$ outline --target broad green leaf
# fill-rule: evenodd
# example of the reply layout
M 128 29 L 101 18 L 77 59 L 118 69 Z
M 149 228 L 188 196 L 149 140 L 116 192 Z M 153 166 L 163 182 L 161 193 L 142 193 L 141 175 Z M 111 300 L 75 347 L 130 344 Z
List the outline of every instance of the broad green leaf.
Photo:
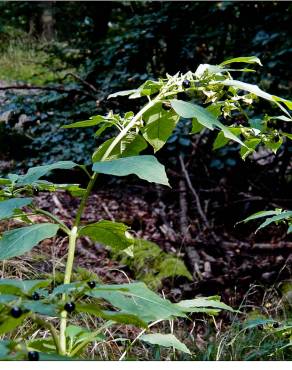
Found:
M 243 327 L 245 329 L 257 327 L 257 326 L 262 325 L 272 324 L 276 322 L 275 320 L 271 319 L 257 318 L 259 319 L 254 319 L 244 322 Z
M 49 173 L 50 171 L 58 169 L 71 169 L 79 165 L 71 161 L 60 161 L 49 165 L 44 165 L 30 168 L 26 174 L 24 175 L 19 176 L 17 183 L 19 185 L 24 185 L 31 184 L 38 180 L 42 177 Z
M 139 282 L 135 283 L 116 285 L 101 285 L 87 292 L 87 295 L 97 298 L 102 298 L 110 303 L 115 307 L 121 310 L 120 313 L 126 313 L 136 315 L 142 320 L 147 322 L 172 318 L 175 317 L 185 317 L 183 310 L 169 301 L 160 297 L 160 296 L 148 289 L 144 283 Z
M 220 148 L 224 146 L 229 142 L 229 138 L 225 136 L 223 131 L 221 131 L 217 136 L 213 144 L 213 150 L 219 149 Z M 239 136 L 241 133 L 241 128 L 235 128 L 231 127 L 233 128 L 229 128 L 229 131 L 236 136 Z
M 3 178 L 0 178 L 0 186 L 3 185 L 9 185 L 11 182 L 11 180 Z
M 171 104 L 173 108 L 181 117 L 188 118 L 195 118 L 202 125 L 211 130 L 216 127 L 223 131 L 225 137 L 239 143 L 240 145 L 245 146 L 245 144 L 235 135 L 231 132 L 229 128 L 220 123 L 214 115 L 204 108 L 198 105 L 197 105 L 179 100 L 173 99 L 175 100 L 171 100 Z
M 5 218 L 9 218 L 12 216 L 13 216 L 15 210 L 18 209 L 19 209 L 31 203 L 34 200 L 31 198 L 12 198 L 14 199 L 3 200 L 5 201 L 0 201 L 0 220 Z
M 286 220 L 290 218 L 292 218 L 292 211 L 285 211 L 280 214 L 274 216 L 270 218 L 268 218 L 257 228 L 256 232 L 261 229 L 268 226 L 269 225 L 274 222 L 276 222 Z
M 114 222 L 106 220 L 103 220 L 96 223 L 90 224 L 81 228 L 79 232 L 79 236 L 87 236 L 94 241 L 101 243 L 114 249 L 125 249 L 129 247 L 133 243 L 133 239 L 126 236 L 126 232 L 129 228 L 122 223 Z
M 292 233 L 292 224 L 290 225 L 289 226 L 287 232 L 287 234 Z
M 76 282 L 74 283 L 63 284 L 56 286 L 51 294 L 53 296 L 59 295 L 64 293 L 67 294 L 72 292 L 76 292 L 78 290 L 82 290 L 83 283 Z
M 281 146 L 283 142 L 283 138 L 281 137 L 279 137 L 277 142 L 276 142 L 272 140 L 265 142 L 265 146 L 271 150 L 272 150 L 273 153 L 276 154 L 278 150 Z
M 211 130 L 213 130 L 217 123 L 218 122 L 215 116 L 214 116 L 209 112 L 201 106 L 186 102 L 181 100 L 174 99 L 170 101 L 170 102 L 173 108 L 178 115 L 184 118 L 196 118 L 200 124 Z
M 145 334 L 140 337 L 140 340 L 148 343 L 165 347 L 170 348 L 174 348 L 182 352 L 189 354 L 191 354 L 191 353 L 184 343 L 180 342 L 173 334 L 164 334 L 157 333 L 153 334 Z
M 9 231 L 4 232 L 0 241 L 0 260 L 8 259 L 17 256 L 21 255 L 30 250 L 35 246 L 41 241 L 48 238 L 55 236 L 58 230 L 59 226 L 55 224 L 49 223 L 42 223 L 16 229 Z
M 242 146 L 240 149 L 240 154 L 243 160 L 245 160 L 247 156 L 254 152 L 255 148 L 261 143 L 261 139 L 257 138 L 255 138 L 247 140 L 243 143 L 245 143 L 245 146 Z
M 89 120 L 81 121 L 74 123 L 62 126 L 60 127 L 65 128 L 81 128 L 94 126 L 99 124 L 107 120 L 107 118 L 100 115 L 96 115 L 98 116 L 91 117 Z
M 121 91 L 111 94 L 106 98 L 108 99 L 115 98 L 119 96 L 127 96 L 132 94 L 136 92 L 138 90 L 134 89 L 132 90 L 127 90 Z
M 221 63 L 220 62 L 220 66 L 229 65 L 227 64 L 236 63 L 247 63 L 252 64 L 256 63 L 262 66 L 260 59 L 254 56 L 249 56 L 251 57 L 239 57 L 230 59 L 225 61 Z
M 169 186 L 169 184 L 165 170 L 164 166 L 158 162 L 158 161 L 154 156 L 148 155 L 142 155 L 140 156 L 133 156 L 109 161 L 95 162 L 93 165 L 93 171 L 95 172 L 112 175 L 119 176 L 126 176 L 132 174 L 138 175 L 136 176 L 147 181 L 165 185 Z
M 0 361 L 3 359 L 1 358 L 9 354 L 10 350 L 8 347 L 9 345 L 9 341 L 5 340 L 1 340 L 0 343 Z
M 102 318 L 107 320 L 111 320 L 116 322 L 130 325 L 134 325 L 138 327 L 146 328 L 148 327 L 146 322 L 142 320 L 138 317 L 132 314 L 110 311 L 101 310 L 97 305 L 93 304 L 77 304 L 76 307 L 76 311 L 78 312 L 82 312 L 92 314 L 96 316 L 97 317 Z
M 71 341 L 71 345 L 75 344 L 75 345 L 81 342 L 85 341 L 90 340 L 90 342 L 97 341 L 99 342 L 104 340 L 106 338 L 101 334 L 99 334 L 93 335 L 92 331 L 86 328 L 73 325 L 69 325 L 66 329 L 66 335 L 69 339 Z
M 143 135 L 144 137 L 154 149 L 154 153 L 161 149 L 171 135 L 179 119 L 179 117 L 173 110 L 167 111 L 162 108 L 162 103 L 157 103 L 142 116 L 146 124 L 143 130 Z
M 0 335 L 3 334 L 8 333 L 17 328 L 21 326 L 21 325 L 25 319 L 29 314 L 28 313 L 24 313 L 18 318 L 14 318 L 11 316 L 6 316 L 5 319 L 0 321 Z
M 277 96 L 272 95 L 262 90 L 256 85 L 251 84 L 236 80 L 223 80 L 225 81 L 220 81 L 220 83 L 226 86 L 231 86 L 252 93 L 257 96 L 270 101 L 273 102 L 281 102 L 285 104 L 288 108 L 288 109 L 292 109 L 292 102 L 290 101 Z
M 200 297 L 195 299 L 187 300 L 183 300 L 175 304 L 178 306 L 178 307 L 186 312 L 196 312 L 197 307 L 198 308 L 212 308 L 234 312 L 235 312 L 232 308 L 224 303 L 217 300 L 212 299 L 212 297 Z
M 250 221 L 253 220 L 260 218 L 271 216 L 273 216 L 281 213 L 281 210 L 277 210 L 273 211 L 261 211 L 254 214 L 253 214 L 245 219 L 239 222 L 243 222 L 245 223 Z
M 58 316 L 59 312 L 58 308 L 57 310 L 57 305 L 50 303 L 51 304 L 44 303 L 40 301 L 25 301 L 22 303 L 22 307 L 23 307 L 31 312 L 37 313 L 38 314 L 47 316 L 54 317 Z
M 7 304 L 7 303 L 11 304 L 13 302 L 18 300 L 19 298 L 18 296 L 11 294 L 1 294 L 0 292 L 0 304 L 3 303 Z M 5 293 L 7 293 L 6 290 Z
M 202 131 L 205 127 L 206 126 L 201 125 L 196 118 L 193 118 L 192 121 L 192 127 L 191 134 L 196 134 Z
M 272 119 L 279 120 L 286 122 L 291 122 L 292 120 L 292 119 L 286 116 L 282 115 L 280 116 L 273 116 L 268 118 Z
M 35 291 L 41 288 L 44 288 L 48 286 L 51 282 L 51 280 L 27 280 L 7 279 L 0 279 L 0 293 L 2 292 L 14 294 L 21 295 L 21 294 L 30 295 Z
M 159 272 L 157 276 L 157 278 L 162 279 L 167 277 L 178 276 L 184 276 L 191 280 L 193 279 L 191 274 L 190 273 L 187 269 L 183 261 L 175 257 L 170 255 L 166 255 L 164 260 L 159 264 Z
M 115 147 L 112 152 L 108 160 L 115 159 L 123 157 L 135 156 L 139 154 L 142 150 L 146 149 L 147 145 L 145 141 L 141 135 L 132 133 L 128 133 Z M 95 162 L 100 161 L 115 138 L 111 138 L 103 143 L 94 153 L 92 157 L 92 161 Z
M 292 134 L 286 133 L 282 133 L 283 135 L 284 136 L 291 140 L 292 140 Z

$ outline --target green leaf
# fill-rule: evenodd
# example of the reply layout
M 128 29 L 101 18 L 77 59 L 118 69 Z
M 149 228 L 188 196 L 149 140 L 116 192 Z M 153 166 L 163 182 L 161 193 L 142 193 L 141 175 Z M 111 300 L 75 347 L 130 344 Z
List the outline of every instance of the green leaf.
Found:
M 121 91 L 111 94 L 106 98 L 108 99 L 115 98 L 119 96 L 127 96 L 132 94 L 136 92 L 138 90 L 134 89 L 132 90 L 127 90 Z
M 114 222 L 106 220 L 101 221 L 85 226 L 80 229 L 79 234 L 81 236 L 86 236 L 90 237 L 93 241 L 101 243 L 114 249 L 125 249 L 129 247 L 133 243 L 133 239 L 126 236 L 126 232 L 129 228 L 122 223 Z
M 195 118 L 193 118 L 192 121 L 192 127 L 191 134 L 196 134 L 202 131 L 205 127 L 199 123 L 197 119 Z
M 277 142 L 276 142 L 272 140 L 265 142 L 265 146 L 271 150 L 272 150 L 272 151 L 275 155 L 276 153 L 281 146 L 283 142 L 283 138 L 281 137 L 280 136 Z
M 36 224 L 31 226 L 19 228 L 14 230 L 4 232 L 0 241 L 0 260 L 8 259 L 17 256 L 21 255 L 30 250 L 35 246 L 41 241 L 48 238 L 55 236 L 58 230 L 59 226 L 55 224 L 49 223 L 44 223 L 40 224 Z
M 213 150 L 219 149 L 220 148 L 224 146 L 229 142 L 229 138 L 225 136 L 223 131 L 221 131 L 217 136 L 213 144 Z M 229 128 L 229 131 L 236 136 L 239 136 L 241 133 L 241 128 Z
M 180 276 L 184 276 L 191 280 L 193 279 L 192 276 L 186 267 L 183 261 L 177 258 L 170 255 L 165 255 L 164 260 L 160 263 L 159 264 L 159 272 L 157 276 L 157 278 L 162 279 L 167 277 Z
M 22 304 L 22 306 L 26 309 L 30 311 L 38 314 L 47 316 L 54 317 L 58 316 L 59 312 L 56 305 L 54 304 L 50 304 L 44 303 L 40 301 L 24 301 Z
M 253 214 L 245 219 L 239 222 L 243 222 L 245 223 L 250 221 L 253 220 L 260 218 L 271 216 L 277 215 L 277 214 L 281 213 L 281 210 L 277 210 L 273 211 L 261 211 L 254 214 Z
M 114 148 L 110 155 L 109 160 L 124 157 L 135 156 L 139 154 L 142 150 L 146 149 L 147 145 L 143 137 L 138 134 L 134 133 L 128 133 Z M 111 138 L 103 143 L 94 153 L 92 157 L 92 161 L 95 162 L 100 161 L 115 138 Z
M 35 291 L 41 288 L 44 288 L 48 286 L 51 282 L 51 280 L 27 280 L 5 279 L 0 279 L 0 292 L 20 295 L 24 294 L 25 295 L 30 295 Z
M 169 184 L 164 167 L 154 156 L 148 155 L 142 155 L 140 156 L 136 156 L 128 157 L 110 161 L 95 162 L 93 165 L 93 171 L 95 172 L 112 175 L 119 176 L 126 176 L 132 174 L 138 175 L 136 176 L 147 181 L 165 185 L 169 186 Z
M 2 201 L 0 201 L 0 220 L 5 218 L 9 218 L 12 216 L 13 216 L 15 210 L 18 209 L 19 209 L 29 204 L 33 201 L 33 198 L 13 198 L 15 199 L 10 199 Z
M 89 120 L 81 121 L 74 123 L 66 125 L 60 126 L 63 128 L 81 128 L 94 126 L 99 124 L 107 120 L 107 118 L 100 115 L 96 115 L 98 116 L 91 117 Z
M 245 146 L 241 147 L 240 150 L 240 154 L 243 160 L 245 160 L 248 155 L 254 152 L 255 148 L 261 143 L 261 139 L 257 138 L 255 138 L 247 140 L 243 143 L 245 143 Z
M 140 337 L 140 340 L 151 344 L 158 345 L 169 348 L 174 348 L 182 352 L 189 354 L 192 354 L 189 350 L 186 346 L 186 345 L 181 342 L 172 334 L 164 334 L 156 333 L 154 334 L 145 334 Z
M 42 177 L 46 175 L 48 173 L 53 170 L 60 169 L 71 169 L 79 165 L 71 161 L 60 161 L 49 165 L 44 165 L 30 168 L 27 173 L 27 174 L 19 176 L 18 180 L 17 181 L 17 185 L 24 185 L 31 184 L 38 180 Z
M 147 323 L 136 316 L 131 314 L 118 312 L 101 310 L 97 305 L 91 304 L 77 304 L 76 306 L 76 310 L 77 312 L 81 312 L 88 313 L 107 320 L 111 320 L 116 322 L 125 324 L 134 325 L 138 327 L 147 328 Z
M 239 57 L 230 59 L 225 61 L 221 63 L 220 62 L 220 66 L 229 65 L 227 64 L 236 63 L 247 63 L 252 64 L 256 63 L 262 66 L 260 59 L 254 56 L 249 56 L 251 57 Z
M 265 220 L 257 229 L 256 232 L 261 229 L 265 227 L 266 227 L 272 223 L 280 221 L 286 220 L 292 217 L 292 211 L 285 211 L 280 214 L 274 216 Z
M 162 108 L 162 103 L 157 103 L 142 116 L 146 124 L 143 130 L 143 135 L 144 137 L 154 149 L 154 153 L 161 149 L 171 135 L 179 119 L 179 117 L 173 110 L 167 111 Z
M 21 325 L 25 319 L 29 314 L 28 313 L 24 313 L 18 318 L 14 318 L 10 316 L 6 316 L 4 320 L 0 320 L 0 335 L 3 334 L 10 332 L 15 329 L 21 326 Z
M 0 294 L 0 304 L 2 303 L 6 304 L 8 303 L 12 304 L 10 303 L 16 301 L 20 298 L 18 296 L 10 294 Z
M 170 101 L 170 102 L 173 108 L 178 115 L 184 118 L 196 118 L 200 124 L 211 130 L 213 130 L 214 126 L 216 126 L 218 121 L 217 121 L 216 117 L 212 115 L 212 114 L 202 107 L 201 106 L 186 102 L 181 100 L 174 99 Z
M 186 312 L 196 312 L 197 307 L 198 308 L 213 308 L 223 310 L 221 309 L 226 310 L 231 312 L 235 312 L 232 308 L 224 303 L 217 300 L 211 299 L 214 297 L 200 297 L 195 299 L 187 300 L 183 300 L 179 302 L 176 304 L 178 307 Z
M 3 178 L 0 178 L 0 186 L 3 185 L 9 185 L 11 182 L 11 180 Z
M 216 127 L 223 131 L 225 137 L 239 143 L 240 145 L 245 146 L 245 144 L 235 135 L 231 132 L 229 128 L 220 123 L 214 115 L 207 110 L 200 106 L 190 103 L 175 99 L 170 101 L 173 108 L 181 117 L 188 118 L 195 118 L 202 125 L 211 130 L 212 130 Z
M 235 87 L 242 90 L 247 91 L 257 96 L 269 101 L 274 102 L 281 102 L 285 104 L 288 108 L 288 109 L 292 109 L 292 102 L 290 101 L 274 95 L 272 95 L 262 90 L 256 85 L 251 84 L 236 80 L 223 80 L 225 81 L 220 81 L 220 83 L 226 86 L 230 86 Z M 215 82 L 218 83 L 218 81 Z
M 121 310 L 120 313 L 126 313 L 135 315 L 145 322 L 160 320 L 176 317 L 185 317 L 184 312 L 179 307 L 167 300 L 162 298 L 147 288 L 147 286 L 143 283 L 139 282 L 135 283 L 116 285 L 101 285 L 87 292 L 87 295 L 97 298 L 102 298 L 110 303 L 115 307 Z

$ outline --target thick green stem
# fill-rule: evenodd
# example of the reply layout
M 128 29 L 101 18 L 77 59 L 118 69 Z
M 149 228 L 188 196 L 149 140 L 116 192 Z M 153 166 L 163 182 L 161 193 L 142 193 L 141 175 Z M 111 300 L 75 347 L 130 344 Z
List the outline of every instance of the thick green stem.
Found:
M 68 254 L 65 273 L 64 282 L 64 284 L 68 284 L 70 283 L 73 265 L 76 245 L 76 242 L 78 230 L 77 226 L 73 226 L 69 236 L 69 243 Z M 67 313 L 64 309 L 61 313 L 60 332 L 60 350 L 61 354 L 66 354 L 66 336 L 65 331 L 66 333 L 67 317 Z M 66 294 L 63 294 L 62 299 L 65 303 L 66 298 Z
M 91 178 L 89 182 L 85 193 L 78 208 L 73 228 L 72 229 L 69 234 L 69 247 L 64 280 L 64 284 L 69 284 L 71 279 L 76 245 L 76 241 L 78 234 L 78 229 L 82 215 L 84 210 L 89 196 L 96 181 L 98 174 L 94 173 Z M 128 131 L 134 127 L 141 118 L 144 113 L 151 108 L 154 104 L 158 102 L 161 97 L 159 93 L 156 98 L 151 101 L 146 105 L 134 116 L 130 122 L 118 135 L 114 140 L 103 156 L 101 160 L 103 161 L 107 159 L 110 155 L 113 150 L 128 132 Z M 67 353 L 66 334 L 65 336 L 67 321 L 67 313 L 64 309 L 61 313 L 60 332 L 60 352 L 65 355 Z M 63 302 L 67 301 L 65 293 L 62 297 Z

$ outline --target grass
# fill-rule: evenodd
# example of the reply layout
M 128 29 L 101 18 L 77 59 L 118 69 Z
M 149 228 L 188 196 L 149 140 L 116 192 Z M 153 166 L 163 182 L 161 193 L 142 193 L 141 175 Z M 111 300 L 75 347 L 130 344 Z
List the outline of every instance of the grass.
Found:
M 58 81 L 64 77 L 69 72 L 74 72 L 74 69 L 69 67 L 56 56 L 49 54 L 46 50 L 47 44 L 25 37 L 17 37 L 19 38 L 12 39 L 3 45 L 0 45 L 0 80 L 11 83 L 17 81 L 38 85 L 43 85 L 52 82 Z

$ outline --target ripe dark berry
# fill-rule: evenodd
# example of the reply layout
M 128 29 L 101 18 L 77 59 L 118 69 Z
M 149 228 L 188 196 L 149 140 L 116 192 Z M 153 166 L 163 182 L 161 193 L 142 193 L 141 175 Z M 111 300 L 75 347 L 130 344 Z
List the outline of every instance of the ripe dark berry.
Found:
M 96 284 L 95 281 L 90 281 L 88 283 L 87 281 L 87 285 L 92 289 L 95 288 Z
M 19 318 L 22 314 L 23 313 L 22 309 L 16 306 L 12 308 L 10 312 L 11 316 L 14 318 Z
M 167 111 L 171 110 L 172 108 L 170 104 L 166 102 L 163 102 L 162 104 L 162 108 Z
M 281 325 L 277 322 L 274 322 L 273 325 L 274 328 L 277 328 Z
M 38 361 L 39 359 L 39 353 L 35 351 L 32 351 L 28 352 L 28 360 L 31 361 Z
M 186 79 L 186 81 L 185 79 L 182 83 L 183 88 L 185 88 L 186 89 L 191 87 L 191 85 L 190 81 Z
M 73 312 L 75 309 L 75 304 L 72 302 L 67 302 L 64 307 L 64 311 L 65 310 L 69 313 Z
M 263 328 L 264 328 L 262 324 L 258 325 L 257 329 L 258 327 L 258 330 L 263 330 Z
M 33 293 L 31 298 L 35 301 L 38 301 L 40 299 L 40 295 L 36 292 Z

